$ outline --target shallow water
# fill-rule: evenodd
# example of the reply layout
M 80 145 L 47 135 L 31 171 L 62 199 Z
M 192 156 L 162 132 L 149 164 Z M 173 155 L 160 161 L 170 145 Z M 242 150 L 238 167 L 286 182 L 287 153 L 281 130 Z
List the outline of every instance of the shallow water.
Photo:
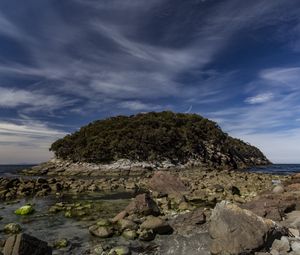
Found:
M 20 224 L 25 232 L 34 236 L 51 244 L 55 241 L 65 238 L 70 241 L 75 248 L 73 252 L 65 251 L 56 252 L 56 254 L 81 254 L 91 246 L 99 242 L 99 239 L 90 235 L 87 228 L 98 220 L 96 219 L 112 217 L 122 210 L 129 202 L 129 198 L 134 197 L 133 193 L 125 193 L 108 193 L 78 196 L 70 194 L 64 196 L 60 198 L 54 196 L 50 196 L 42 198 L 36 198 L 24 199 L 7 204 L 8 203 L 0 203 L 0 214 L 3 218 L 0 223 L 1 230 L 7 224 L 12 222 Z M 55 214 L 48 212 L 49 208 L 57 202 L 78 203 L 86 204 L 91 202 L 92 204 L 91 214 L 92 218 L 86 217 L 86 219 L 66 218 L 63 211 Z M 32 215 L 24 216 L 19 216 L 14 214 L 14 210 L 27 203 L 34 204 L 35 211 Z M 1 239 L 5 239 L 9 236 L 1 232 L 0 237 Z

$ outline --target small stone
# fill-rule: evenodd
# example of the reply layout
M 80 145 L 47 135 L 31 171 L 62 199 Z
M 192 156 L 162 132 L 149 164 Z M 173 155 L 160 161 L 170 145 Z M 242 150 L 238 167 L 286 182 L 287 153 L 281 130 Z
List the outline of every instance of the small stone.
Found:
M 102 255 L 104 250 L 103 249 L 102 245 L 100 244 L 98 245 L 96 245 L 93 249 L 93 254 L 96 255 Z
M 300 254 L 300 242 L 298 241 L 294 241 L 296 242 L 292 242 L 291 245 L 292 250 Z
M 146 230 L 141 230 L 138 232 L 139 236 L 139 239 L 142 241 L 151 241 L 155 239 L 155 235 L 157 235 L 152 231 L 154 230 L 148 230 L 144 229 Z
M 109 220 L 105 219 L 101 219 L 97 221 L 96 225 L 99 226 L 110 226 L 111 224 L 111 222 Z
M 269 253 L 272 255 L 281 255 L 277 250 L 273 250 Z M 283 254 L 282 253 L 282 255 L 283 255 Z
M 26 215 L 30 214 L 34 212 L 34 208 L 30 205 L 26 205 L 21 207 L 15 211 L 15 214 L 20 215 Z
M 19 224 L 15 223 L 10 223 L 4 226 L 4 232 L 10 234 L 17 234 L 21 232 L 22 230 L 21 226 Z
M 290 228 L 288 229 L 290 233 L 293 237 L 299 237 L 300 235 L 299 230 L 297 229 Z
M 126 219 L 122 219 L 117 222 L 117 223 L 120 230 L 121 231 L 126 230 L 124 229 L 136 230 L 138 227 L 136 223 L 130 220 Z
M 137 234 L 135 230 L 131 230 L 127 229 L 128 230 L 124 230 L 122 234 L 123 237 L 128 240 L 133 240 L 137 238 Z
M 272 192 L 276 194 L 284 193 L 284 191 L 285 191 L 283 186 L 281 185 L 277 185 L 273 188 Z
M 290 250 L 290 246 L 288 238 L 284 236 L 282 236 L 280 240 L 277 239 L 273 242 L 271 251 L 275 250 L 279 252 L 281 254 L 288 252 Z
M 185 201 L 184 201 L 180 203 L 178 207 L 179 210 L 184 211 L 190 209 L 190 205 Z
M 124 246 L 120 246 L 116 247 L 110 250 L 111 251 L 107 254 L 110 255 L 130 255 L 131 253 L 128 247 Z
M 102 226 L 98 227 L 100 226 L 94 225 L 89 228 L 89 230 L 91 234 L 101 238 L 106 238 L 110 237 L 114 234 L 113 229 L 112 227 Z
M 70 211 L 66 211 L 65 213 L 65 217 L 70 218 L 72 217 L 72 212 Z
M 69 243 L 67 239 L 63 239 L 56 241 L 53 246 L 58 249 L 65 248 L 67 247 Z
M 235 186 L 232 186 L 231 185 L 230 190 L 232 194 L 232 195 L 236 195 L 241 196 L 241 193 L 239 188 Z

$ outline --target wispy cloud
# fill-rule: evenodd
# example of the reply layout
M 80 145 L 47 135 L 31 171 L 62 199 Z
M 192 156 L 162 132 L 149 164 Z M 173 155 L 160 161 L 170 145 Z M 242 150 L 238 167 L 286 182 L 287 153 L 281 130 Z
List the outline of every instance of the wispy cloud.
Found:
M 285 163 L 288 162 L 299 162 L 298 157 L 300 150 L 298 145 L 300 141 L 298 125 L 298 120 L 300 116 L 300 89 L 298 85 L 299 77 L 299 67 L 285 68 L 278 68 L 266 69 L 259 72 L 257 79 L 248 84 L 252 88 L 248 91 L 272 90 L 272 92 L 259 93 L 246 99 L 244 104 L 209 113 L 208 116 L 219 122 L 224 129 L 233 135 L 241 138 L 251 143 L 259 146 L 273 161 Z
M 13 108 L 21 106 L 30 106 L 37 107 L 37 110 L 47 110 L 60 108 L 65 107 L 71 104 L 75 100 L 67 100 L 61 96 L 53 95 L 47 95 L 37 91 L 33 92 L 20 89 L 15 89 L 0 87 L 0 108 Z
M 283 86 L 290 89 L 296 89 L 300 88 L 297 86 L 298 82 L 300 79 L 300 67 L 284 67 L 282 68 L 272 68 L 264 70 L 260 73 L 261 78 L 269 82 L 269 85 L 275 85 Z M 271 81 L 273 83 L 271 84 L 270 83 Z
M 271 93 L 262 93 L 264 94 L 260 94 L 250 97 L 246 98 L 245 101 L 246 103 L 253 104 L 259 104 L 264 103 L 269 101 L 273 98 L 273 94 Z
M 144 103 L 140 101 L 124 101 L 119 104 L 120 107 L 123 108 L 128 109 L 134 111 L 158 111 L 162 109 L 162 107 L 158 105 L 148 104 Z

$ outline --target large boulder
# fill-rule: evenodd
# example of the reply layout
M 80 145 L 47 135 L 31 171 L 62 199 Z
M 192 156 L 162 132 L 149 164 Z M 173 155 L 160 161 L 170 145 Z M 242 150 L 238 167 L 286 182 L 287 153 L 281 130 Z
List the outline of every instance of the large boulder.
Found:
M 52 255 L 52 248 L 48 246 L 48 244 L 47 243 L 29 235 L 25 234 L 19 234 L 10 237 L 6 240 L 3 252 L 6 255 Z
M 197 229 L 198 229 L 200 225 L 202 225 L 206 223 L 206 215 L 203 209 L 200 208 L 193 211 L 182 214 L 180 214 L 176 217 L 171 220 L 170 223 L 171 227 L 175 230 L 176 233 L 185 234 L 193 233 Z
M 252 212 L 241 208 L 236 205 L 223 201 L 221 203 L 217 204 L 211 215 L 209 226 L 209 232 L 211 240 L 210 250 L 212 254 L 228 255 L 251 254 L 255 251 L 261 251 L 269 249 L 275 239 L 280 239 L 283 235 L 287 234 L 287 229 L 278 226 L 274 221 L 257 216 Z
M 150 196 L 149 194 L 145 193 L 146 194 L 141 194 L 136 196 L 134 200 L 125 208 L 125 211 L 129 214 L 136 214 L 144 216 L 151 215 L 152 215 L 156 216 L 160 214 L 160 210 L 156 203 L 155 202 Z
M 266 196 L 262 196 L 257 199 L 254 200 L 246 203 L 241 206 L 244 209 L 250 210 L 259 216 L 270 219 L 276 221 L 280 221 L 284 218 L 285 218 L 286 213 L 288 213 L 294 210 L 295 210 L 296 206 L 295 199 L 293 196 L 283 195 L 270 195 Z
M 171 194 L 176 195 L 180 194 L 181 195 L 185 194 L 187 192 L 187 188 L 181 180 L 181 179 L 167 172 L 161 171 L 157 171 L 150 180 L 148 184 L 148 185 L 151 190 L 156 192 L 170 195 Z

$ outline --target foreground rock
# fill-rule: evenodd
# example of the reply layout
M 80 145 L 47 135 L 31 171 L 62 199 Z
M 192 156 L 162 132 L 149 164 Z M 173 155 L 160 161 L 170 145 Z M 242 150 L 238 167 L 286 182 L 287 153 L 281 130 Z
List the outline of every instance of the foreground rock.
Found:
M 29 235 L 25 234 L 19 234 L 10 237 L 6 240 L 4 248 L 4 255 L 52 255 L 52 251 L 51 247 L 49 247 L 47 243 Z
M 264 219 L 247 210 L 241 208 L 225 201 L 220 202 L 222 203 L 217 204 L 210 219 L 209 232 L 211 239 L 211 244 L 210 249 L 212 254 L 224 254 L 228 255 L 249 254 L 253 254 L 255 251 L 268 250 L 275 239 L 280 239 L 282 236 L 287 234 L 287 229 L 280 227 L 274 222 L 268 219 Z

